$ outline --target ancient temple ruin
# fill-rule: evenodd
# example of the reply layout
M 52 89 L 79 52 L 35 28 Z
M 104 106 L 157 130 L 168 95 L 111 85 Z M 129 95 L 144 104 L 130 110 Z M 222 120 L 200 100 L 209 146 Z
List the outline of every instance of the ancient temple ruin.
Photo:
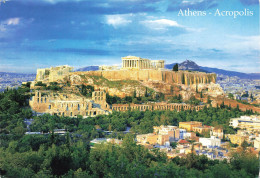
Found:
M 145 59 L 140 57 L 132 56 L 125 56 L 127 57 L 122 57 L 122 69 L 163 69 L 164 67 L 164 60 L 153 60 Z

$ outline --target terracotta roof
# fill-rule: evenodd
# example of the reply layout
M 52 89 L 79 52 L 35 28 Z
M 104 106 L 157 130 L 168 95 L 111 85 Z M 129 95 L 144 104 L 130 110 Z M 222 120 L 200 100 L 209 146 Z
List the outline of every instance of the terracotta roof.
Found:
M 186 144 L 191 143 L 185 140 L 179 140 L 178 143 L 181 144 Z

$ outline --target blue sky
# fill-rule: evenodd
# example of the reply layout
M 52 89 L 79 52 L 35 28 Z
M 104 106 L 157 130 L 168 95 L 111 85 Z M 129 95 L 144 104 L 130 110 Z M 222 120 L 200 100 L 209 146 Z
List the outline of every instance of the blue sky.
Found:
M 187 59 L 195 61 L 198 65 L 244 72 L 260 72 L 260 42 L 259 19 L 259 0 L 126 0 L 26 0 L 9 0 L 4 3 L 0 0 L 0 46 L 0 71 L 11 72 L 35 73 L 37 68 L 41 68 L 66 64 L 78 68 L 91 65 L 120 65 L 122 56 L 132 55 L 155 60 L 164 59 L 166 63 L 181 62 Z M 248 16 L 214 16 L 217 9 L 221 11 L 252 11 L 254 15 Z M 207 16 L 178 16 L 180 9 L 187 10 L 194 11 L 206 11 Z

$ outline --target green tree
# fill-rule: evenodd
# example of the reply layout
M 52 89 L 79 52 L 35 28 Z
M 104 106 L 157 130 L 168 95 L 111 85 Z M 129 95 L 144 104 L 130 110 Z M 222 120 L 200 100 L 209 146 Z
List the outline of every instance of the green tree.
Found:
M 171 147 L 175 149 L 177 147 L 178 143 L 176 142 L 172 142 L 170 143 Z
M 174 71 L 178 71 L 178 64 L 176 63 L 173 67 L 172 71 L 173 70 Z
M 234 95 L 231 93 L 229 93 L 228 96 L 228 98 L 233 99 L 234 99 Z
M 181 78 L 182 84 L 185 84 L 185 77 L 184 73 L 182 73 L 182 77 Z
M 211 104 L 210 96 L 208 96 L 207 99 L 207 104 Z

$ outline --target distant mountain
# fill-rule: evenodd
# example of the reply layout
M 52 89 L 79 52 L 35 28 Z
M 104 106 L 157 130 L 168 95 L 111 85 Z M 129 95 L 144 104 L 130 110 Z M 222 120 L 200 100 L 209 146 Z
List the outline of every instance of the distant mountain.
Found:
M 219 75 L 225 75 L 231 77 L 236 76 L 242 79 L 260 79 L 260 73 L 245 73 L 233 71 L 231 71 L 215 68 L 207 67 L 203 67 L 198 65 L 193 61 L 187 60 L 179 64 L 179 70 L 186 70 L 197 71 L 209 73 L 215 73 Z M 173 64 L 165 64 L 165 68 L 171 70 L 176 63 L 171 63 Z
M 193 61 L 189 60 L 185 60 L 184 62 L 178 64 L 179 70 L 186 70 L 195 71 L 204 72 L 208 73 L 208 71 L 203 69 Z M 172 69 L 173 67 L 176 63 L 171 63 L 173 64 L 165 64 L 165 68 L 168 69 Z
M 179 64 L 179 70 L 199 70 L 200 68 L 196 63 L 190 60 L 185 60 L 185 61 Z
M 99 66 L 85 66 L 87 67 L 80 68 L 75 71 L 94 71 L 99 70 Z
M 260 73 L 245 73 L 233 71 L 230 71 L 216 68 L 204 67 L 200 67 L 200 68 L 209 72 L 214 73 L 221 75 L 226 75 L 230 77 L 236 76 L 242 79 L 260 79 Z
M 193 61 L 189 60 L 185 60 L 185 61 L 179 64 L 179 70 L 186 70 L 197 71 L 209 73 L 208 72 L 207 70 L 200 69 L 202 68 Z

